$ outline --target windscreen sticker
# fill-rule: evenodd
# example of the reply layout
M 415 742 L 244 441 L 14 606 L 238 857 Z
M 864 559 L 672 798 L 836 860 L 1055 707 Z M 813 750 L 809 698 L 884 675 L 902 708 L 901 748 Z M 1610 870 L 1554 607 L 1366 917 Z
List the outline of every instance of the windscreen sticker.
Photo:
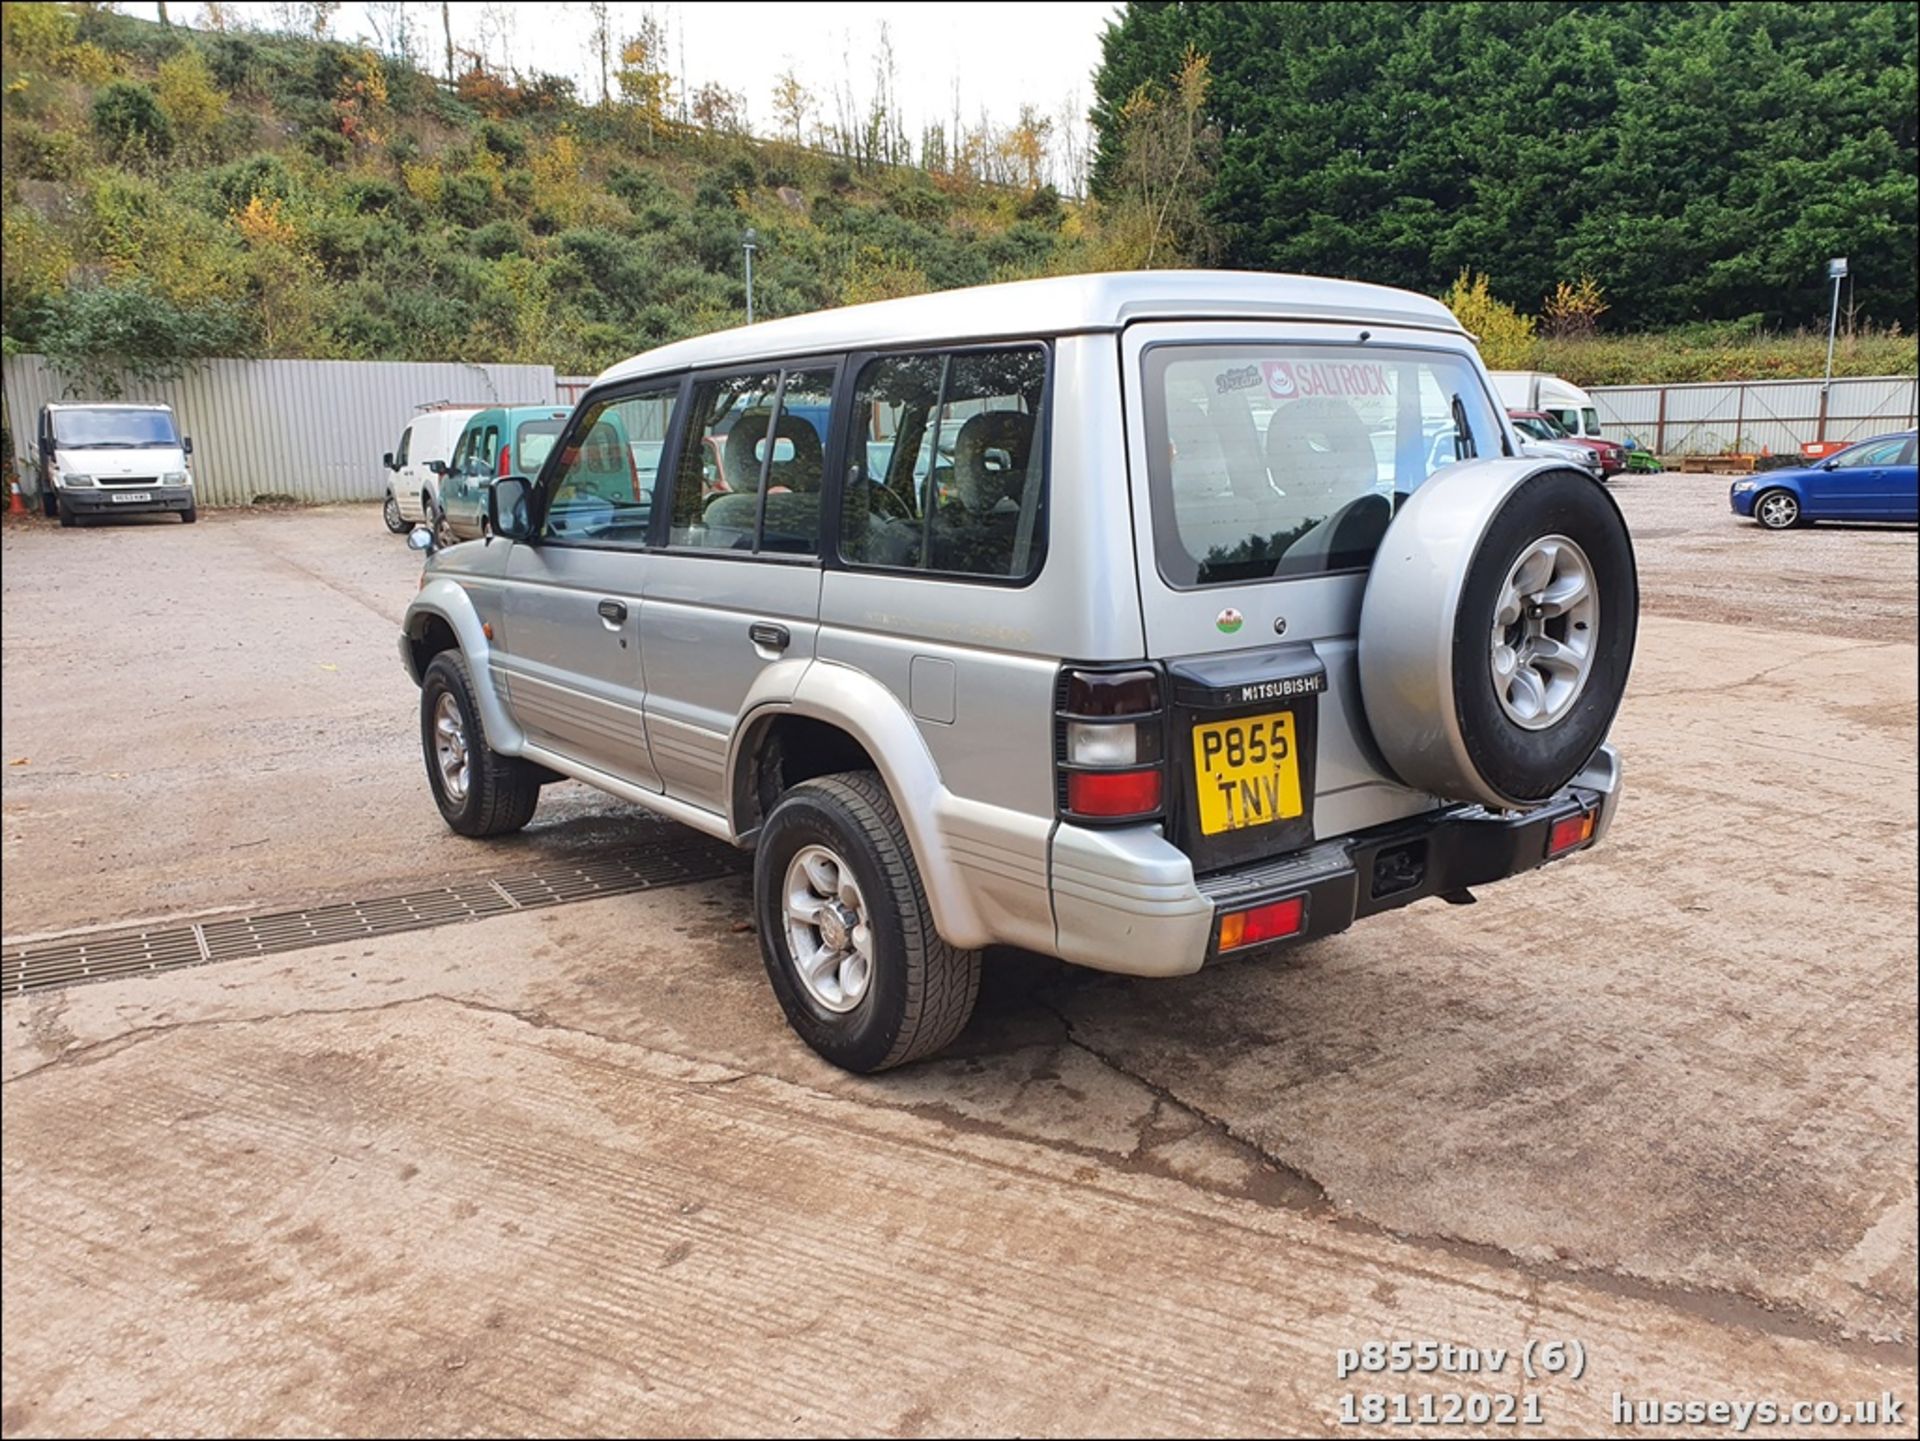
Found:
M 1378 363 L 1273 361 L 1260 363 L 1269 398 L 1278 401 L 1317 396 L 1386 396 L 1391 394 L 1384 365 Z

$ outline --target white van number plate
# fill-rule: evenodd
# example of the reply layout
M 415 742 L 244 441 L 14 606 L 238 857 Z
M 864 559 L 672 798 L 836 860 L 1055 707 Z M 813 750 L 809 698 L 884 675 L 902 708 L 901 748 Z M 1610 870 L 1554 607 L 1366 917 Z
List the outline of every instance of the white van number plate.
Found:
M 115 492 L 112 497 L 112 503 L 149 502 L 153 499 L 151 493 L 145 492 L 119 493 Z

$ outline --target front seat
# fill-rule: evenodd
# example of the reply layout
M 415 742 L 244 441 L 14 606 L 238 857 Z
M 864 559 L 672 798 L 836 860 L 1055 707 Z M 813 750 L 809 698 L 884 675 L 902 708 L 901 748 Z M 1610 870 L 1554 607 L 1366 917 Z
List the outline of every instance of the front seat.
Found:
M 809 550 L 817 539 L 820 483 L 825 461 L 819 435 L 806 420 L 782 414 L 772 434 L 777 456 L 779 440 L 787 439 L 793 453 L 789 461 L 776 460 L 768 466 L 767 535 L 780 543 L 769 542 L 765 548 L 780 550 Z M 708 502 L 703 518 L 710 537 L 717 531 L 733 534 L 732 548 L 751 548 L 760 506 L 759 486 L 770 412 L 761 408 L 741 414 L 729 430 L 723 448 L 722 465 L 730 490 Z

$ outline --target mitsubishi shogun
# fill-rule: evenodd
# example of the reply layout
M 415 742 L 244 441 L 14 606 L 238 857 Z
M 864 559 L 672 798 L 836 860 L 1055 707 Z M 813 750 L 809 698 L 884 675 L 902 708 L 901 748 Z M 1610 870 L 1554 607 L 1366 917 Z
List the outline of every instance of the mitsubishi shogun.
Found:
M 872 1072 L 936 1052 L 960 1032 L 975 1002 L 982 948 L 998 942 L 1137 977 L 1187 975 L 1219 957 L 1337 933 L 1358 919 L 1428 898 L 1449 899 L 1596 844 L 1621 796 L 1621 766 L 1607 739 L 1633 656 L 1639 601 L 1629 532 L 1605 488 L 1560 460 L 1524 457 L 1471 338 L 1437 301 L 1372 285 L 1274 274 L 1149 272 L 1049 279 L 895 300 L 763 323 L 665 346 L 610 368 L 583 397 L 537 474 L 495 479 L 487 498 L 491 538 L 431 553 L 399 645 L 417 684 L 426 775 L 443 818 L 462 835 L 495 836 L 527 825 L 544 782 L 571 776 L 753 851 L 758 938 L 772 986 L 798 1034 L 837 1065 Z M 646 464 L 609 486 L 593 443 L 610 419 Z

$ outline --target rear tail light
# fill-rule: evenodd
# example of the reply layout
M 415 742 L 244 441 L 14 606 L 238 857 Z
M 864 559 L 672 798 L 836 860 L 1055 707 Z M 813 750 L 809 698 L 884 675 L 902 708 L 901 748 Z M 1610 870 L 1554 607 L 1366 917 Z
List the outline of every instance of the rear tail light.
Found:
M 1293 936 L 1304 930 L 1306 908 L 1304 895 L 1224 914 L 1220 920 L 1218 948 L 1223 952 Z
M 1116 671 L 1068 670 L 1062 674 L 1056 725 L 1056 744 L 1061 778 L 1059 805 L 1064 818 L 1107 822 L 1144 820 L 1162 813 L 1165 794 L 1163 725 L 1160 676 L 1154 669 L 1136 668 Z
M 511 455 L 512 449 L 510 444 L 503 444 L 498 454 L 497 476 L 503 478 L 511 474 Z
M 1587 843 L 1592 839 L 1598 812 L 1588 811 L 1555 822 L 1549 832 L 1546 854 L 1549 859 L 1562 855 Z

